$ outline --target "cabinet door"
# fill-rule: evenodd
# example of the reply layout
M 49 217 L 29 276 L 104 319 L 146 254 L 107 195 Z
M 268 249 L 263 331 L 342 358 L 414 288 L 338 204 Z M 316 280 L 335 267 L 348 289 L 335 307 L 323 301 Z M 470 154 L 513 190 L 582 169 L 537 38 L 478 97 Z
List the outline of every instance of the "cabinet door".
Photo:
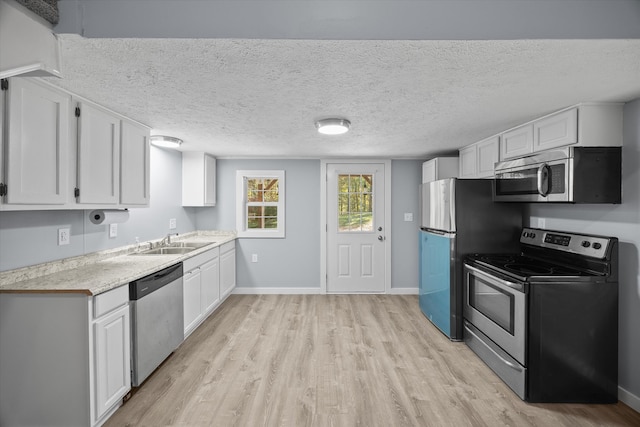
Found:
M 215 206 L 216 202 L 216 160 L 212 155 L 205 154 L 204 159 L 205 176 L 204 178 L 205 180 L 204 205 L 209 206 Z
M 7 185 L 6 204 L 63 205 L 67 203 L 70 190 L 68 180 L 68 164 L 70 109 L 70 96 L 46 86 L 27 79 L 9 79 L 6 128 L 5 179 L 1 181 Z
M 227 252 L 221 254 L 220 259 L 220 288 L 221 298 L 223 298 L 230 294 L 235 287 L 236 283 L 236 271 L 235 248 Z
M 201 302 L 201 273 L 199 267 L 190 272 L 186 273 L 183 279 L 184 293 L 184 298 L 183 302 L 184 306 L 184 332 L 185 338 L 195 329 L 202 317 Z
M 122 120 L 121 125 L 121 138 L 120 153 L 121 157 L 120 166 L 120 203 L 128 205 L 138 205 L 145 206 L 149 204 L 149 179 L 150 175 L 149 166 L 149 129 L 131 122 Z
M 459 150 L 459 172 L 460 178 L 475 178 L 477 171 L 477 147 L 476 143 Z
M 205 315 L 214 309 L 220 300 L 220 270 L 219 259 L 218 257 L 204 264 L 200 267 L 201 277 L 201 310 Z
M 77 184 L 80 193 L 77 202 L 81 204 L 99 204 L 104 205 L 115 204 L 119 203 L 119 179 L 120 119 L 99 108 L 87 103 L 79 103 L 80 115 L 78 122 L 78 171 Z
M 95 386 L 96 411 L 95 420 L 97 420 L 130 390 L 131 386 L 130 353 L 130 315 L 129 306 L 125 305 L 119 309 L 98 319 L 95 323 Z
M 494 176 L 494 171 L 495 163 L 499 161 L 499 136 L 496 136 L 477 143 L 477 172 L 476 176 L 481 178 Z
M 578 114 L 577 107 L 534 122 L 534 136 L 533 147 L 534 151 L 539 151 L 574 144 L 578 142 L 577 122 L 578 118 Z
M 500 149 L 501 150 L 500 157 L 502 160 L 525 155 L 532 153 L 533 149 L 533 124 L 528 124 L 509 131 L 502 134 L 502 143 Z
M 436 177 L 437 175 L 437 168 L 436 159 L 431 160 L 427 161 L 422 164 L 422 183 L 426 183 L 438 180 Z

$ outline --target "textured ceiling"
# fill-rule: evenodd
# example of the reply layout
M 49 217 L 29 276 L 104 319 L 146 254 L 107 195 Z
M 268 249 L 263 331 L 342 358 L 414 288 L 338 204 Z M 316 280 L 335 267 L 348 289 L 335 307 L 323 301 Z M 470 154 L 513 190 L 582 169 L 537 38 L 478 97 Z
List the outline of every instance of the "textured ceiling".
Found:
M 640 97 L 640 40 L 399 41 L 271 40 L 226 39 L 88 39 L 64 33 L 61 38 L 64 79 L 48 80 L 152 127 L 152 134 L 164 134 L 184 139 L 183 151 L 207 151 L 219 157 L 345 157 L 426 158 L 461 147 L 538 116 L 575 103 L 593 101 L 627 101 Z M 345 135 L 330 137 L 316 133 L 314 120 L 329 117 L 349 118 L 353 129 Z

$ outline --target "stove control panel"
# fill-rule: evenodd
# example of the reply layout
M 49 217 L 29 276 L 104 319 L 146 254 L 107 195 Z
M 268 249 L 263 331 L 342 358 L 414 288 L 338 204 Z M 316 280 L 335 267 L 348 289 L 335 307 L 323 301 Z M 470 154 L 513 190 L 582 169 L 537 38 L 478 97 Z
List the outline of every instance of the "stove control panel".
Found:
M 607 237 L 587 235 L 583 235 L 575 233 L 569 233 L 539 229 L 524 228 L 521 234 L 520 243 L 528 245 L 554 249 L 596 258 L 605 258 L 609 244 L 612 239 Z

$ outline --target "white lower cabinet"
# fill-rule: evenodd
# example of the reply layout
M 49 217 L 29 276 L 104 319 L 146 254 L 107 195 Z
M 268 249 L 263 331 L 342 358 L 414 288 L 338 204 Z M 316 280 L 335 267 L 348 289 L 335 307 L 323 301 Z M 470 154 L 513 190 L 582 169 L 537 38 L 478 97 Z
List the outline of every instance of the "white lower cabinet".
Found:
M 99 419 L 118 403 L 131 387 L 130 350 L 130 311 L 128 304 L 96 320 L 94 324 L 95 340 L 95 367 L 96 377 L 95 386 L 96 414 L 95 419 Z
M 183 280 L 184 286 L 184 337 L 187 338 L 211 313 L 220 302 L 220 280 L 219 276 L 220 248 L 217 247 L 188 259 L 183 262 L 184 274 Z
M 232 292 L 236 285 L 236 261 L 235 240 L 222 245 L 220 249 L 220 290 L 221 298 L 224 299 Z
M 201 294 L 202 298 L 201 305 L 201 310 L 205 316 L 214 309 L 220 301 L 220 266 L 219 259 L 217 256 L 216 258 L 202 265 L 200 269 L 201 279 Z
M 58 426 L 96 426 L 101 424 L 119 407 L 121 400 L 130 389 L 130 317 L 127 285 L 125 285 L 94 297 L 78 293 L 12 293 L 0 294 L 0 312 L 2 316 L 0 329 L 0 425 L 13 426 L 37 425 Z
M 185 273 L 183 278 L 184 290 L 184 296 L 183 300 L 184 308 L 184 334 L 185 338 L 201 323 L 203 316 L 201 308 L 201 276 L 199 268 Z

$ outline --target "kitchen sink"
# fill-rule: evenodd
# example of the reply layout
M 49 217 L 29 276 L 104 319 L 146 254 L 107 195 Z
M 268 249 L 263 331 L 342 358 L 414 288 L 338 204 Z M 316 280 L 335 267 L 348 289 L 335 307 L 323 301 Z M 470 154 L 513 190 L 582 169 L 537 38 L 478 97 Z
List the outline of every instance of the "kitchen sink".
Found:
M 197 243 L 191 242 L 176 242 L 168 244 L 169 249 L 170 248 L 191 248 L 195 249 L 203 247 L 217 242 L 213 241 L 210 241 L 212 242 L 201 242 Z
M 215 241 L 211 241 L 207 242 L 174 242 L 164 246 L 133 253 L 130 255 L 176 255 L 188 253 L 199 248 L 215 243 Z
M 194 247 L 163 247 L 159 248 L 156 248 L 134 253 L 131 255 L 156 255 L 183 254 L 188 253 L 198 248 Z

